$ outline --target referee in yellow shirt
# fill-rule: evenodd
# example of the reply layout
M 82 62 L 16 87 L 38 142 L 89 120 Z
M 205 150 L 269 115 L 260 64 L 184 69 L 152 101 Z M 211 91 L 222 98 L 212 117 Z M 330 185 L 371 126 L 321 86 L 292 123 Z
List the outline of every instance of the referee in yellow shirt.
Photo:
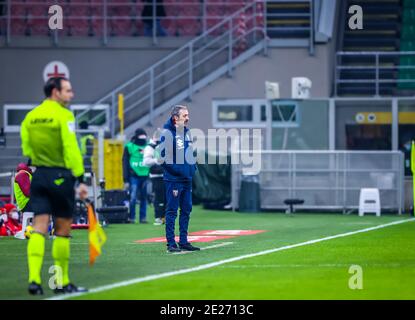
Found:
M 74 95 L 69 80 L 62 77 L 48 79 L 44 87 L 44 91 L 46 98 L 42 103 L 27 114 L 21 125 L 21 136 L 23 155 L 29 158 L 36 170 L 33 175 L 31 186 L 31 193 L 32 209 L 34 213 L 33 233 L 29 239 L 27 249 L 29 273 L 29 293 L 33 295 L 43 294 L 41 283 L 41 272 L 45 248 L 45 240 L 46 239 L 51 214 L 55 219 L 55 236 L 52 247 L 52 254 L 55 264 L 63 272 L 57 272 L 56 282 L 55 293 L 69 293 L 85 291 L 87 289 L 78 287 L 70 282 L 68 272 L 70 253 L 70 235 L 75 199 L 75 183 L 79 183 L 78 192 L 82 200 L 88 195 L 87 186 L 83 183 L 84 165 L 75 132 L 75 119 L 73 113 L 67 108 Z

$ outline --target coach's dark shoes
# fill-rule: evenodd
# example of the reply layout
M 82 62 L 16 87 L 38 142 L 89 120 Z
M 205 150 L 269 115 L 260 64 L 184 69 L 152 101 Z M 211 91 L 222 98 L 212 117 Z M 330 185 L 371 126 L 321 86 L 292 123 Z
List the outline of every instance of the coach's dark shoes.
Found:
M 78 287 L 71 283 L 67 285 L 62 287 L 63 288 L 58 288 L 54 289 L 54 293 L 57 294 L 62 294 L 77 293 L 88 292 L 88 289 L 82 287 Z
M 28 292 L 32 295 L 43 295 L 43 291 L 42 286 L 34 282 L 29 283 Z
M 179 248 L 184 251 L 198 251 L 201 249 L 199 248 L 194 246 L 190 243 L 186 243 L 188 244 L 179 244 Z
M 180 248 L 176 245 L 171 245 L 167 247 L 167 252 L 174 253 L 181 252 Z

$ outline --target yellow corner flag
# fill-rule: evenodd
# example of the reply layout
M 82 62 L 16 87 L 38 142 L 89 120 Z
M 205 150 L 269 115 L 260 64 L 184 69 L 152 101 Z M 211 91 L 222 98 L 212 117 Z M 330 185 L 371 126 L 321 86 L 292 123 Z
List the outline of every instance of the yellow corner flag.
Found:
M 89 264 L 93 265 L 96 259 L 101 253 L 101 249 L 102 245 L 106 242 L 106 236 L 102 228 L 97 220 L 95 215 L 94 210 L 91 204 L 88 204 L 87 207 L 88 211 L 89 233 L 89 249 L 90 253 Z

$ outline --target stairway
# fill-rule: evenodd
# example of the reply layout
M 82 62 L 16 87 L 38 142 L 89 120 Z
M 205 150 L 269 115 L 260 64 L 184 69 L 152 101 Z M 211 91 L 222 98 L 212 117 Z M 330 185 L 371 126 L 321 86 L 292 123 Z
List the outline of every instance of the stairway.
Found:
M 265 48 L 263 7 L 262 2 L 250 2 L 243 8 L 228 17 L 210 29 L 205 33 L 191 40 L 185 45 L 134 77 L 94 103 L 94 105 L 101 104 L 111 104 L 110 129 L 111 135 L 115 136 L 120 127 L 117 115 L 118 99 L 119 93 L 124 96 L 123 116 L 126 136 L 130 135 L 136 128 L 152 124 L 152 119 L 169 108 L 173 105 L 192 98 L 193 93 L 226 74 L 231 76 L 233 68 Z M 88 109 L 78 114 L 77 119 L 87 116 L 90 124 L 94 124 L 103 117 L 103 113 L 91 116 Z
M 400 50 L 408 52 L 415 52 L 415 0 L 403 0 L 403 12 L 402 27 L 400 40 Z M 415 68 L 415 55 L 402 55 L 400 59 L 400 64 L 401 68 L 399 71 L 399 80 L 402 81 L 398 84 L 398 88 L 402 91 L 408 91 L 409 94 L 414 93 L 415 85 L 415 69 L 409 69 L 411 68 Z
M 358 5 L 362 7 L 363 13 L 363 30 L 350 30 L 347 22 L 344 26 L 344 35 L 342 51 L 395 51 L 399 50 L 399 36 L 401 13 L 401 5 L 400 0 L 347 0 L 347 8 L 353 5 Z M 346 16 L 350 16 L 346 10 Z
M 398 55 L 381 55 L 377 63 L 375 54 L 365 54 L 362 52 L 394 52 L 399 51 L 400 46 L 400 42 L 399 38 L 401 25 L 402 7 L 400 0 L 349 0 L 344 2 L 344 6 L 342 10 L 344 17 L 343 41 L 340 45 L 339 51 L 350 53 L 356 52 L 360 54 L 352 55 L 337 55 L 337 65 L 341 67 L 337 71 L 337 77 L 341 80 L 351 81 L 347 83 L 339 83 L 337 87 L 337 95 L 342 96 L 358 96 L 377 95 L 390 96 L 395 94 L 396 90 L 396 83 L 380 83 L 377 93 L 376 86 L 373 82 L 364 82 L 362 81 L 379 79 L 395 81 L 399 75 L 396 66 L 400 64 Z M 348 25 L 348 20 L 351 16 L 348 12 L 348 8 L 353 5 L 358 5 L 362 7 L 363 13 L 363 30 L 351 30 Z M 385 69 L 380 69 L 378 75 L 376 73 L 376 65 Z
M 118 110 L 118 94 L 124 94 L 124 107 L 125 135 L 129 135 L 138 127 L 142 127 L 152 122 L 152 118 L 165 111 L 172 105 L 191 98 L 193 94 L 217 79 L 227 74 L 231 76 L 234 68 L 266 48 L 266 44 L 264 40 L 262 8 L 256 3 L 249 3 L 241 12 L 228 17 L 205 34 L 196 38 L 128 81 L 97 101 L 92 105 L 109 104 L 111 109 L 109 122 L 112 136 L 119 131 Z M 0 173 L 13 170 L 19 162 L 23 160 L 20 147 L 20 137 L 18 133 L 6 133 L 7 147 L 0 147 Z M 89 109 L 77 114 L 77 119 L 86 117 L 92 125 L 100 125 L 106 112 L 93 112 Z M 226 30 L 224 32 L 218 34 L 218 30 Z M 255 4 L 259 6 L 254 9 Z
M 311 18 L 310 9 L 310 1 L 281 1 L 275 2 L 271 1 L 267 1 L 266 6 L 266 17 L 267 35 L 272 39 L 294 39 L 309 38 L 310 34 L 310 22 Z

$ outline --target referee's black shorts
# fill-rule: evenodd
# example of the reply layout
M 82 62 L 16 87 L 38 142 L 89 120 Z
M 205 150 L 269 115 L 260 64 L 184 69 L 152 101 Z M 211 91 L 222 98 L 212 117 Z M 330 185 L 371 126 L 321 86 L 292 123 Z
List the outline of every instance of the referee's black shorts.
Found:
M 75 201 L 75 179 L 70 170 L 64 168 L 42 167 L 37 167 L 37 168 L 33 175 L 32 179 L 30 192 L 31 192 L 30 198 L 32 210 L 34 215 L 49 214 L 59 218 L 72 218 L 74 213 Z

